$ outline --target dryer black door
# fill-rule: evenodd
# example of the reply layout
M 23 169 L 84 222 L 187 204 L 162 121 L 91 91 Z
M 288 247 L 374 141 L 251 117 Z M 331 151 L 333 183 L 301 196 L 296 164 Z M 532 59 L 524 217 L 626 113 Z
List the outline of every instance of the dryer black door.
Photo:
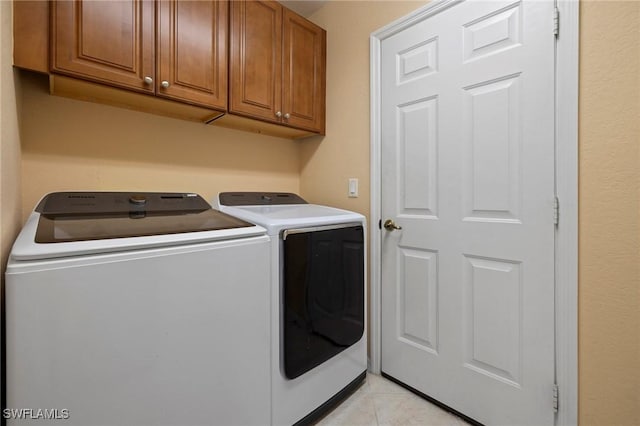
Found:
M 364 243 L 362 226 L 349 226 L 344 228 L 299 232 L 287 235 L 283 242 L 284 273 L 283 286 L 283 351 L 285 376 L 290 379 L 295 378 L 324 362 L 360 340 L 364 331 Z

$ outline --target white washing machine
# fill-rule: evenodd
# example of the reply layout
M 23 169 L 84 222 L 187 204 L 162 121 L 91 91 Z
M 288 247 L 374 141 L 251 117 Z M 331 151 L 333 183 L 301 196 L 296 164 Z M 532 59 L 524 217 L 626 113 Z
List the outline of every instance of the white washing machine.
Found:
M 6 391 L 9 425 L 37 424 L 100 425 L 265 425 L 270 417 L 270 307 L 269 302 L 270 244 L 265 229 L 211 209 L 208 203 L 196 194 L 156 193 L 75 193 L 49 193 L 28 219 L 13 248 L 6 273 Z
M 264 226 L 271 239 L 272 255 L 272 389 L 272 425 L 307 424 L 318 418 L 357 388 L 364 381 L 367 367 L 365 320 L 366 316 L 365 267 L 365 217 L 357 213 L 319 205 L 308 204 L 297 195 L 288 193 L 228 192 L 219 194 L 213 205 L 230 215 Z

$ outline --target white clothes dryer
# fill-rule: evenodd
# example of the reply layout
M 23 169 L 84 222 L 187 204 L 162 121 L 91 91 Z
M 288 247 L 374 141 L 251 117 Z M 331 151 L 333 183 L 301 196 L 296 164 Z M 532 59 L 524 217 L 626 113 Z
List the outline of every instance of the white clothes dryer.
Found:
M 273 311 L 272 318 L 272 425 L 310 424 L 356 389 L 364 381 L 367 367 L 365 320 L 366 316 L 365 229 L 365 217 L 357 213 L 325 206 L 309 204 L 297 195 L 288 193 L 224 192 L 212 204 L 230 215 L 265 227 L 271 240 L 272 278 L 271 294 Z
M 270 308 L 269 301 L 270 245 L 265 229 L 213 210 L 198 194 L 74 192 L 47 194 L 30 217 L 14 244 L 6 272 L 6 388 L 8 424 L 124 425 L 264 425 L 270 419 Z

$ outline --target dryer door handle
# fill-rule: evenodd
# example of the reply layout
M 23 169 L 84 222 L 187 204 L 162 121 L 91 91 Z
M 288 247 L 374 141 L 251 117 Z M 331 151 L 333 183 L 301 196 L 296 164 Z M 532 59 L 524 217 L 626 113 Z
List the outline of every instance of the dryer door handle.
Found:
M 332 225 L 320 226 L 300 228 L 288 229 L 281 231 L 281 237 L 284 241 L 290 235 L 322 231 L 340 229 L 344 228 L 348 228 L 356 226 L 363 226 L 362 223 L 356 223 L 344 223 Z

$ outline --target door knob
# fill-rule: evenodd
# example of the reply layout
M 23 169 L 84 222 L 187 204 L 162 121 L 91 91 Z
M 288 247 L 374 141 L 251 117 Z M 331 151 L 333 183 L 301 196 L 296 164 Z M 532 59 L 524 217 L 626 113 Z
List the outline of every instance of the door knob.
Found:
M 145 76 L 143 79 L 143 80 L 146 85 L 151 85 L 153 83 L 153 79 L 149 76 Z
M 281 111 L 277 111 L 275 114 L 276 117 L 280 118 L 282 115 Z
M 386 230 L 391 231 L 396 230 L 400 230 L 403 228 L 395 223 L 392 219 L 386 219 L 383 225 Z
M 290 118 L 290 114 L 289 113 L 285 113 L 284 116 L 284 118 L 288 120 Z
M 168 81 L 165 80 L 161 82 L 161 86 L 166 89 L 167 88 L 171 85 L 170 84 Z

